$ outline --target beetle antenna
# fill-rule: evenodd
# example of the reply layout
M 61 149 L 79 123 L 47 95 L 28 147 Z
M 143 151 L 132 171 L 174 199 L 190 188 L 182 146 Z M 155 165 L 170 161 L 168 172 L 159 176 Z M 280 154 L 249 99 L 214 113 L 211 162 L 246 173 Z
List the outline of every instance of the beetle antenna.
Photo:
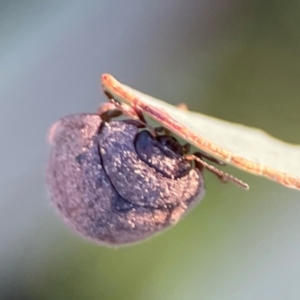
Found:
M 249 185 L 241 180 L 225 172 L 224 172 L 209 164 L 196 155 L 197 155 L 197 153 L 195 154 L 188 155 L 185 157 L 189 160 L 194 160 L 195 162 L 196 167 L 201 170 L 202 170 L 204 166 L 207 169 L 217 176 L 221 181 L 225 183 L 229 181 L 230 181 L 245 189 L 249 189 Z

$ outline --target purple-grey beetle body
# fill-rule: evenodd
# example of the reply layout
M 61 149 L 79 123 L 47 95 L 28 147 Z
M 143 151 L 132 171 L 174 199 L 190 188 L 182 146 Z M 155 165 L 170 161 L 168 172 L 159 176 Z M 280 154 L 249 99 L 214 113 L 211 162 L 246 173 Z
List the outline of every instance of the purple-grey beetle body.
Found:
M 178 221 L 182 216 L 188 210 L 203 197 L 205 191 L 203 175 L 200 169 L 190 167 L 179 153 L 175 153 L 166 146 L 160 147 L 160 141 L 151 142 L 148 135 L 140 132 L 135 125 L 120 121 L 103 122 L 98 114 L 79 114 L 65 117 L 54 124 L 50 132 L 50 152 L 47 170 L 47 181 L 52 201 L 71 228 L 83 236 L 102 243 L 114 245 L 121 245 L 139 241 L 151 236 Z

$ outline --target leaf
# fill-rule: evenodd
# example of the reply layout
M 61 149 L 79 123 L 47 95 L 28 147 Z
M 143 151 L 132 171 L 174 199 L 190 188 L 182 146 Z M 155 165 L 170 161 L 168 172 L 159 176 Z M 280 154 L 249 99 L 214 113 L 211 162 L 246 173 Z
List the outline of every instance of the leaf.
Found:
M 141 108 L 144 114 L 156 121 L 171 131 L 203 151 L 225 162 L 250 173 L 266 177 L 290 188 L 300 189 L 300 145 L 295 145 L 286 143 L 273 137 L 261 130 L 225 121 L 198 113 L 193 112 L 179 108 L 140 92 L 120 83 L 109 74 L 103 74 L 102 79 L 102 83 L 104 91 L 109 93 L 113 98 L 132 106 L 137 106 Z

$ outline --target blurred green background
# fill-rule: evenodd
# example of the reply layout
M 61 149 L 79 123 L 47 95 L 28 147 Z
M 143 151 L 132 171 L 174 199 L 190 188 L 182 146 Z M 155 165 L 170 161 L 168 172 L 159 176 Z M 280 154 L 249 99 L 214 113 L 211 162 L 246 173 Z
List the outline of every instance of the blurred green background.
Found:
M 185 102 L 191 109 L 227 120 L 261 128 L 275 136 L 289 142 L 300 143 L 300 1 L 248 1 L 244 0 L 218 1 L 212 0 L 182 1 L 110 1 L 57 1 L 8 1 L 0 1 L 0 135 L 1 139 L 0 162 L 0 299 L 194 299 L 300 299 L 300 193 L 283 187 L 262 178 L 255 177 L 229 167 L 227 170 L 250 184 L 250 191 L 245 191 L 231 184 L 223 185 L 211 175 L 206 173 L 206 197 L 192 212 L 172 229 L 141 244 L 118 249 L 110 249 L 86 242 L 68 230 L 51 207 L 44 180 L 44 171 L 47 151 L 46 138 L 48 129 L 55 120 L 65 115 L 78 112 L 94 112 L 105 98 L 100 89 L 99 76 L 107 71 L 121 81 L 141 91 L 175 104 Z

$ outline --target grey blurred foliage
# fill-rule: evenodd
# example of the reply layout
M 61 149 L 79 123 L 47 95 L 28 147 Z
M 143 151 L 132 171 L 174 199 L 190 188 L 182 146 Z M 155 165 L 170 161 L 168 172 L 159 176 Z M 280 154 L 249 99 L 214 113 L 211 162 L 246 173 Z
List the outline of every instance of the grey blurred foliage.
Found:
M 228 171 L 248 182 L 252 188 L 247 192 L 231 184 L 223 185 L 209 174 L 205 174 L 207 193 L 202 203 L 174 228 L 144 243 L 120 249 L 109 249 L 86 242 L 70 232 L 57 216 L 50 205 L 44 181 L 44 171 L 47 152 L 46 138 L 48 129 L 54 121 L 64 115 L 79 112 L 94 112 L 105 99 L 101 92 L 99 81 L 100 73 L 109 72 L 120 80 L 139 90 L 172 103 L 186 102 L 190 108 L 228 120 L 262 128 L 275 136 L 290 142 L 299 143 L 300 111 L 300 6 L 298 1 L 248 1 L 244 0 L 222 1 L 132 1 L 46 1 L 0 1 L 0 135 L 1 139 L 0 208 L 0 299 L 231 299 L 299 299 L 300 261 L 300 194 L 263 179 L 252 176 L 228 167 Z

